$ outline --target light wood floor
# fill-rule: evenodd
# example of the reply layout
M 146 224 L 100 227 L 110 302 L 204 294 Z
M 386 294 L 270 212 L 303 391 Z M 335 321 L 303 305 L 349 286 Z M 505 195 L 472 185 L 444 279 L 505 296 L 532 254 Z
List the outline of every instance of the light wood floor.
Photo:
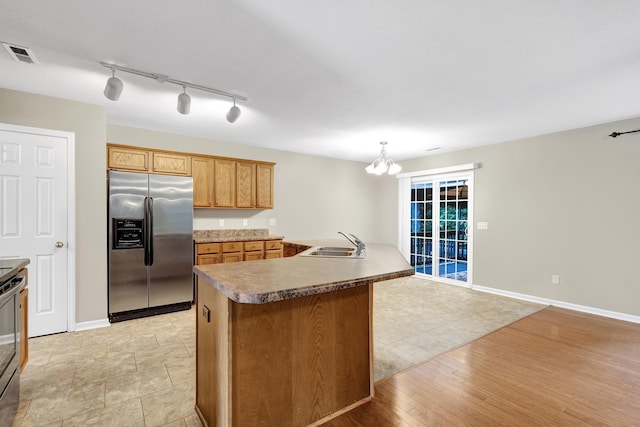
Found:
M 560 425 L 597 425 L 640 426 L 640 325 L 552 307 L 538 312 L 475 341 L 375 383 L 375 400 L 330 422 L 325 426 L 392 426 L 459 425 L 479 426 Z

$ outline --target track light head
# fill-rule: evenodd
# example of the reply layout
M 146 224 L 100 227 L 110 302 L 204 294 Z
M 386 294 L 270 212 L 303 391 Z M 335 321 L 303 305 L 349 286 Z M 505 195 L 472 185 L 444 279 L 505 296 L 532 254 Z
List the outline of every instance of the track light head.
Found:
M 233 98 L 234 104 L 227 113 L 226 118 L 228 122 L 233 123 L 238 119 L 241 113 L 241 110 L 235 104 L 235 98 Z
M 186 115 L 190 113 L 190 108 L 191 100 L 190 96 L 186 93 L 186 86 L 183 86 L 183 93 L 179 94 L 178 98 L 177 107 L 177 111 L 182 114 Z
M 115 68 L 112 68 L 112 77 L 108 79 L 108 80 L 103 93 L 104 93 L 105 97 L 113 101 L 117 101 L 120 97 L 123 90 L 123 82 L 119 78 L 115 77 Z

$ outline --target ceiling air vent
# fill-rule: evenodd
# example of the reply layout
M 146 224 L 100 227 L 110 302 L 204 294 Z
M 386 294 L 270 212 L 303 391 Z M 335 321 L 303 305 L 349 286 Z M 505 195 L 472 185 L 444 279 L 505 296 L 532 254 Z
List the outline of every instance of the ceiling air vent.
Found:
M 10 55 L 14 60 L 18 62 L 22 62 L 32 64 L 37 64 L 38 62 L 33 53 L 29 48 L 3 42 L 2 43 L 5 48 L 6 48 Z

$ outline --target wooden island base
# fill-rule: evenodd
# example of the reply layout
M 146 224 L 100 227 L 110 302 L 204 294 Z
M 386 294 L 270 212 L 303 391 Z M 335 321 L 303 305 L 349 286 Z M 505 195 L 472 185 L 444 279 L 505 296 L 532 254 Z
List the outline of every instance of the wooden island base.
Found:
M 296 426 L 317 425 L 370 400 L 373 394 L 372 321 L 373 281 L 356 287 L 262 304 L 236 303 L 207 283 L 197 286 L 196 410 L 204 426 Z

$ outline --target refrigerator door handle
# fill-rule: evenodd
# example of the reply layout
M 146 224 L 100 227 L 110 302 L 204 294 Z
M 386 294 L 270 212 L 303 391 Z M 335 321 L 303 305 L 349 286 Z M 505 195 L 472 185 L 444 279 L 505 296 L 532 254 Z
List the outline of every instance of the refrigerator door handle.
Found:
M 148 231 L 147 238 L 148 266 L 152 266 L 154 261 L 154 245 L 153 232 L 154 234 L 153 225 L 153 198 L 148 196 L 147 205 L 147 223 Z
M 144 202 L 144 266 L 151 266 L 153 263 L 153 216 L 152 212 L 153 208 L 153 199 L 150 197 L 145 197 Z

